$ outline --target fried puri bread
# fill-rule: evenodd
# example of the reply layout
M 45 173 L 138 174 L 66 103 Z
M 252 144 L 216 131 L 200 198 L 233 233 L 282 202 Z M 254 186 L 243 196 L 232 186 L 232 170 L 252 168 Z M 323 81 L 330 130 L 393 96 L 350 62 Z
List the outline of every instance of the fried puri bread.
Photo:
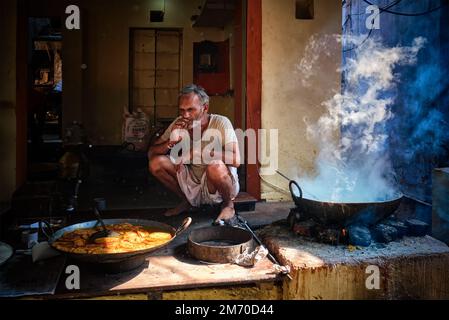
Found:
M 119 235 L 116 237 L 108 237 L 96 239 L 94 243 L 88 243 L 89 236 L 102 229 L 98 228 L 80 229 L 66 233 L 52 244 L 57 249 L 65 252 L 81 254 L 105 254 L 130 252 L 149 249 L 163 244 L 171 240 L 173 236 L 170 232 L 166 232 L 161 230 L 146 228 L 142 226 L 135 226 L 128 223 L 122 223 L 124 224 L 109 225 L 105 227 L 109 230 L 114 231 Z

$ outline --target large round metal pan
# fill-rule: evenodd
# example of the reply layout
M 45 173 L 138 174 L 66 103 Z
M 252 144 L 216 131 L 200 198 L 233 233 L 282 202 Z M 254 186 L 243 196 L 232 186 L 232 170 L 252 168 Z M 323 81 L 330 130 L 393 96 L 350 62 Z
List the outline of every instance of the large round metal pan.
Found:
M 378 202 L 352 203 L 325 202 L 307 199 L 302 196 L 302 191 L 298 184 L 294 181 L 290 181 L 289 187 L 293 199 L 301 214 L 305 218 L 310 218 L 316 220 L 325 225 L 332 225 L 347 226 L 354 223 L 359 223 L 367 225 L 373 225 L 394 212 L 399 206 L 403 197 L 401 194 L 390 200 Z M 298 197 L 293 190 L 294 185 L 300 192 Z
M 190 225 L 192 220 L 190 217 L 185 219 L 181 225 L 176 229 L 169 225 L 160 222 L 140 219 L 103 219 L 105 225 L 128 223 L 137 226 L 141 226 L 151 228 L 155 228 L 172 234 L 172 239 L 161 245 L 143 250 L 137 250 L 132 252 L 103 254 L 85 254 L 71 253 L 59 250 L 53 246 L 54 242 L 64 235 L 64 234 L 78 229 L 93 228 L 97 226 L 98 222 L 97 220 L 75 224 L 61 229 L 54 233 L 49 240 L 49 244 L 54 248 L 71 258 L 91 263 L 110 263 L 123 261 L 132 258 L 140 256 L 145 256 L 163 247 L 167 246 L 171 242 Z

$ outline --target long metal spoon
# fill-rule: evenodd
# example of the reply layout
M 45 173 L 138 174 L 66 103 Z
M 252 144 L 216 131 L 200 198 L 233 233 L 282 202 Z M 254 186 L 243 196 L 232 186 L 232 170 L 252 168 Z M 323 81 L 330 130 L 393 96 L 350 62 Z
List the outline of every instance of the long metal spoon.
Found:
M 274 256 L 270 253 L 268 249 L 258 237 L 255 233 L 249 226 L 246 220 L 244 220 L 241 216 L 236 213 L 235 215 L 240 223 L 244 226 L 246 230 L 250 232 L 259 245 L 265 247 L 268 251 L 268 257 L 273 263 L 278 265 L 285 268 L 284 269 L 284 270 L 288 270 L 285 266 L 281 265 Z M 285 272 L 282 272 L 291 280 L 292 280 L 292 276 L 291 276 L 289 271 Z
M 96 232 L 89 237 L 88 242 L 89 243 L 95 243 L 95 239 L 96 240 L 100 238 L 119 237 L 118 233 L 114 231 L 108 230 L 101 217 L 98 209 L 95 205 L 93 210 L 95 215 L 100 223 L 103 230 Z

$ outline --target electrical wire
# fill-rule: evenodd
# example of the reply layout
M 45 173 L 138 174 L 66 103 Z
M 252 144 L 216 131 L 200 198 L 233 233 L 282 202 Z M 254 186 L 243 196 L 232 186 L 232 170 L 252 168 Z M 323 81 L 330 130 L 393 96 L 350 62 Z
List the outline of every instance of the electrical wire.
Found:
M 261 180 L 270 187 L 275 190 L 282 193 L 290 195 L 290 193 L 289 191 L 282 188 L 270 182 L 269 182 L 265 179 L 259 174 Z
M 374 29 L 370 29 L 370 30 L 366 38 L 359 44 L 351 48 L 343 50 L 343 53 L 346 53 L 356 49 L 360 47 L 365 43 L 366 43 L 372 34 L 373 30 Z
M 411 13 L 397 12 L 389 10 L 391 8 L 388 8 L 380 11 L 395 15 L 403 16 L 407 16 L 412 17 L 426 15 L 435 11 L 439 10 L 445 6 L 449 4 L 449 1 L 445 0 L 442 5 L 439 6 L 428 10 L 423 12 L 417 13 Z M 362 0 L 366 3 L 370 5 L 377 5 L 371 2 L 367 0 Z
M 384 12 L 395 15 L 402 16 L 406 16 L 413 17 L 425 15 L 433 12 L 439 10 L 445 6 L 449 4 L 449 0 L 444 0 L 443 4 L 439 6 L 420 13 L 407 13 L 392 11 L 390 9 L 400 3 L 403 0 L 401 0 L 396 1 L 396 2 L 379 9 L 379 14 Z M 370 30 L 366 38 L 359 44 L 358 45 L 348 49 L 343 50 L 343 53 L 346 53 L 356 49 L 363 45 L 371 37 L 373 29 L 370 29 Z M 348 17 L 343 25 L 343 27 L 345 26 L 348 21 L 350 21 L 352 15 L 358 15 L 361 13 L 356 13 L 358 14 L 349 14 Z M 370 5 L 377 5 L 367 0 L 362 0 L 366 3 Z M 373 25 L 374 23 L 374 18 L 373 20 Z
M 359 44 L 348 49 L 343 50 L 343 53 L 347 53 L 348 52 L 356 49 L 362 46 L 371 36 L 374 29 L 372 27 L 364 40 Z M 374 24 L 374 19 L 376 18 L 381 14 L 379 13 L 385 12 L 389 9 L 399 4 L 402 0 L 396 0 L 396 1 L 384 7 L 380 8 L 379 7 L 379 12 L 373 19 L 372 24 Z M 367 2 L 365 0 L 363 1 Z M 352 14 L 348 15 L 351 16 L 351 15 Z
M 290 191 L 288 190 L 286 190 L 270 182 L 269 182 L 262 177 L 259 172 L 259 175 L 262 181 L 268 185 L 275 190 L 279 191 L 280 192 L 285 193 L 289 195 L 290 195 Z M 293 180 L 289 178 L 278 170 L 275 170 L 276 173 L 288 181 L 289 181 Z
M 396 2 L 394 2 L 385 6 L 386 7 L 380 7 L 379 9 L 380 13 L 384 12 L 388 12 L 388 10 L 397 5 L 401 2 L 403 1 L 401 0 L 396 0 Z M 348 14 L 348 17 L 343 24 L 343 26 L 345 25 L 352 15 L 353 16 L 366 15 L 366 12 L 359 12 L 357 13 L 352 13 Z M 351 4 L 351 3 L 347 5 L 350 6 Z

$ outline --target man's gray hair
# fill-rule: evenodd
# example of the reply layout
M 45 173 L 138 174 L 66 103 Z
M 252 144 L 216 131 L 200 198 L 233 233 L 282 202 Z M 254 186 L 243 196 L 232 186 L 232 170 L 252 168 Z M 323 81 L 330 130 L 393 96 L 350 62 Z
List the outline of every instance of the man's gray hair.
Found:
M 189 94 L 194 93 L 198 96 L 202 105 L 209 105 L 209 97 L 205 90 L 205 89 L 198 85 L 192 84 L 190 84 L 181 89 L 179 97 L 180 96 L 189 95 Z

